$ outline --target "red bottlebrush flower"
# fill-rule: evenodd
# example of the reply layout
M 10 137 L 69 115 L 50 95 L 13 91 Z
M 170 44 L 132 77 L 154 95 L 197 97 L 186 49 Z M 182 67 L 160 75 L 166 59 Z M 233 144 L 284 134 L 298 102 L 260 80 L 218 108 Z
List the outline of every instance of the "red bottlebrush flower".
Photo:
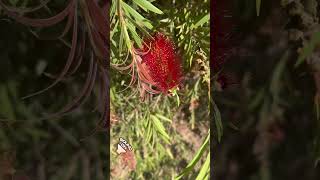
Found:
M 182 70 L 181 61 L 175 50 L 175 47 L 172 41 L 164 35 L 160 33 L 156 33 L 153 39 L 149 39 L 145 40 L 142 50 L 145 53 L 141 56 L 142 64 L 145 64 L 149 74 L 151 78 L 154 83 L 153 85 L 161 92 L 166 93 L 170 90 L 178 86 L 180 82 L 182 75 Z

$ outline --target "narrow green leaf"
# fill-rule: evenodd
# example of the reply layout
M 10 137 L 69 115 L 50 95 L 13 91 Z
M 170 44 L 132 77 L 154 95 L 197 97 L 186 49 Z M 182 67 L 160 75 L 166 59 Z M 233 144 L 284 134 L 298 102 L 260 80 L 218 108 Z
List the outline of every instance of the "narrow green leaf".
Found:
M 149 29 L 152 29 L 153 27 L 151 23 L 145 18 L 134 9 L 124 2 L 123 3 L 122 1 L 124 10 L 137 20 L 137 21 L 141 23 Z
M 265 90 L 264 89 L 260 89 L 262 90 L 259 90 L 257 94 L 256 93 L 255 97 L 253 97 L 248 106 L 249 109 L 251 110 L 255 109 L 258 105 L 260 105 L 263 99 L 265 94 Z
M 114 19 L 113 18 L 116 13 L 117 3 L 111 3 L 110 13 L 110 17 L 113 17 L 110 19 Z
M 142 48 L 142 41 L 138 34 L 137 33 L 134 26 L 130 23 L 128 21 L 127 25 L 130 32 L 132 36 L 137 44 L 139 48 Z
M 148 1 L 146 0 L 133 0 L 135 3 L 144 9 L 146 9 L 158 14 L 163 14 L 163 12 Z
M 206 23 L 209 22 L 210 16 L 209 12 L 208 14 L 201 18 L 193 27 L 195 29 L 200 26 L 201 26 Z
M 125 26 L 121 26 L 121 29 L 119 41 L 119 53 L 120 55 L 123 49 L 124 37 L 124 30 Z
M 278 98 L 279 93 L 282 83 L 281 78 L 282 80 L 283 73 L 286 67 L 287 62 L 289 58 L 289 51 L 287 50 L 283 55 L 278 63 L 275 68 L 274 72 L 273 72 L 271 81 L 270 86 L 270 91 L 274 96 L 274 98 Z
M 148 119 L 147 132 L 147 142 L 150 142 L 152 137 L 152 130 L 151 132 L 152 129 L 150 121 Z
M 168 142 L 170 141 L 170 137 L 169 136 L 165 130 L 164 126 L 163 125 L 157 117 L 153 115 L 150 115 L 150 116 L 152 119 L 156 129 L 167 143 Z
M 200 159 L 203 154 L 207 148 L 209 144 L 210 136 L 210 131 L 204 142 L 201 146 L 199 150 L 197 152 L 195 156 L 189 163 L 186 168 L 182 171 L 182 173 L 178 175 L 175 179 L 176 180 L 178 180 L 182 178 L 183 176 L 192 171 L 193 168 Z
M 258 17 L 260 15 L 261 1 L 262 0 L 256 0 L 256 13 Z
M 171 159 L 174 159 L 174 157 L 170 149 L 168 148 L 166 148 L 166 152 Z
M 172 120 L 160 114 L 156 114 L 157 117 L 165 121 L 172 123 Z
M 1 115 L 2 115 L 11 120 L 14 120 L 15 118 L 15 114 L 13 110 L 14 109 L 13 106 L 12 102 L 11 102 L 8 90 L 6 87 L 6 86 L 0 84 L 0 99 Z
M 207 156 L 206 160 L 201 169 L 196 179 L 197 180 L 205 180 L 208 173 L 209 175 L 210 171 L 210 151 Z
M 175 89 L 172 91 L 172 95 L 176 97 L 177 106 L 179 107 L 180 105 L 180 100 L 179 93 L 178 95 L 177 89 Z
M 127 28 L 125 25 L 123 28 L 124 33 L 124 37 L 128 50 L 131 49 L 131 41 L 128 33 Z
M 110 38 L 111 40 L 116 32 L 117 32 L 118 28 L 119 21 L 116 21 L 115 25 L 111 32 L 110 33 Z
M 221 115 L 217 106 L 213 101 L 213 114 L 214 118 L 217 131 L 218 141 L 219 143 L 221 139 L 221 138 L 223 134 L 223 127 L 221 119 Z
M 130 22 L 134 24 L 134 26 L 138 28 L 141 32 L 147 36 L 148 36 L 148 38 L 154 39 L 153 38 L 149 33 L 149 32 L 142 27 L 141 28 L 141 24 L 139 24 L 135 21 L 129 17 L 126 18 L 130 21 Z

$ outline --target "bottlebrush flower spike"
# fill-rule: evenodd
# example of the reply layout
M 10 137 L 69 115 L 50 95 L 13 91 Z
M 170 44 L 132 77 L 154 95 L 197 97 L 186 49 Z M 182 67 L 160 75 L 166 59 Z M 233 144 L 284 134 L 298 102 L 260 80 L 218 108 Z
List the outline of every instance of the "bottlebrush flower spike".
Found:
M 166 94 L 171 91 L 179 85 L 182 77 L 182 68 L 180 58 L 175 51 L 175 47 L 173 43 L 169 38 L 164 35 L 160 33 L 156 33 L 152 38 L 145 39 L 143 43 L 143 47 L 140 49 L 136 49 L 133 47 L 129 51 L 132 57 L 132 62 L 128 66 L 122 67 L 116 64 L 112 64 L 113 67 L 121 71 L 130 70 L 131 74 L 131 80 L 128 87 L 131 87 L 138 79 L 138 85 L 140 93 L 140 96 L 143 100 L 145 96 L 145 92 L 152 94 L 157 94 L 162 93 Z
M 154 84 L 153 84 L 157 89 L 163 93 L 166 93 L 179 85 L 182 75 L 182 70 L 181 61 L 175 50 L 175 47 L 172 41 L 164 35 L 160 33 L 156 33 L 153 39 L 149 39 L 145 40 L 142 50 L 145 53 L 141 56 L 142 60 L 142 64 L 146 65 L 148 72 Z

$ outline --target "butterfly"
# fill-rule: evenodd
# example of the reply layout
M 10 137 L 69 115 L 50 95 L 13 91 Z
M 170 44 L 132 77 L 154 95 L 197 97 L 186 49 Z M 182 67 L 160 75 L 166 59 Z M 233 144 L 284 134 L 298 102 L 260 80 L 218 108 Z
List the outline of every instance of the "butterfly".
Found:
M 118 139 L 120 140 L 117 147 L 117 152 L 119 155 L 121 162 L 124 166 L 127 166 L 130 170 L 134 170 L 136 166 L 136 161 L 135 157 L 134 152 L 131 146 L 127 141 L 122 138 Z

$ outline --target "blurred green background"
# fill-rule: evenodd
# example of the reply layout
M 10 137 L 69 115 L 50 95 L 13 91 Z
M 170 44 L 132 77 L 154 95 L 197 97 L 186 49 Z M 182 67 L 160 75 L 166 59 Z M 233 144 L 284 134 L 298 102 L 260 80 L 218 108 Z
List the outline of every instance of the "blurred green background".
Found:
M 222 179 L 233 180 L 237 179 L 260 180 L 270 180 L 297 179 L 313 180 L 320 179 L 319 159 L 320 155 L 319 147 L 320 123 L 318 113 L 317 86 L 318 82 L 317 78 L 319 57 L 319 1 L 315 0 L 279 1 L 255 1 L 246 0 L 230 2 L 231 6 L 225 14 L 232 15 L 233 28 L 230 32 L 229 42 L 234 44 L 222 70 L 224 74 L 232 78 L 236 83 L 219 92 L 214 92 L 213 97 L 220 111 L 222 121 L 224 125 L 224 134 L 221 143 L 215 143 L 213 155 L 214 179 Z M 261 11 L 258 17 L 257 10 Z

